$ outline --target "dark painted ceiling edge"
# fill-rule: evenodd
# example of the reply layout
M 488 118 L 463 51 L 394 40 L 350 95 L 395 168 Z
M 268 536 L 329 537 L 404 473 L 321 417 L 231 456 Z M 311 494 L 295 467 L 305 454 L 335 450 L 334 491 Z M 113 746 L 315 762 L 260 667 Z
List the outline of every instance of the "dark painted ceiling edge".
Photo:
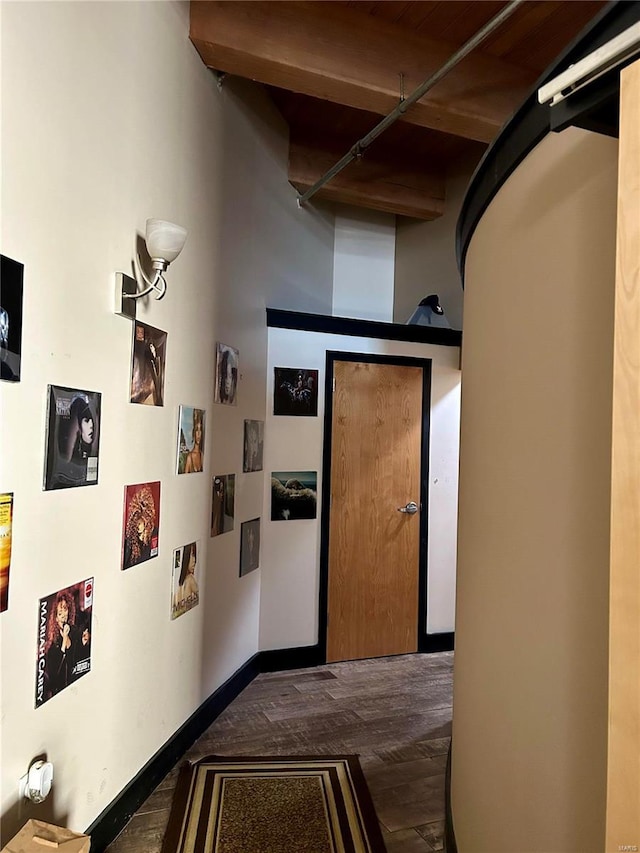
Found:
M 536 92 L 542 85 L 635 23 L 640 19 L 640 3 L 626 0 L 613 0 L 601 12 L 575 39 L 535 84 L 527 98 L 506 124 L 488 149 L 475 170 L 464 198 L 456 229 L 456 255 L 463 289 L 467 251 L 476 227 L 489 204 L 501 187 L 533 148 L 550 132 L 551 125 L 549 104 L 539 105 Z

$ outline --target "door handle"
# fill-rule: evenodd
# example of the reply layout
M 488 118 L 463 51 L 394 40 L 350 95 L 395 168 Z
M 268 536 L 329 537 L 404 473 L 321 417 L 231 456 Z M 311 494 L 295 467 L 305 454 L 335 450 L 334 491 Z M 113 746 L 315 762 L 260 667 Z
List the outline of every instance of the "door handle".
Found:
M 406 513 L 412 515 L 418 512 L 418 506 L 416 502 L 410 501 L 403 507 L 399 507 L 397 508 L 399 512 Z

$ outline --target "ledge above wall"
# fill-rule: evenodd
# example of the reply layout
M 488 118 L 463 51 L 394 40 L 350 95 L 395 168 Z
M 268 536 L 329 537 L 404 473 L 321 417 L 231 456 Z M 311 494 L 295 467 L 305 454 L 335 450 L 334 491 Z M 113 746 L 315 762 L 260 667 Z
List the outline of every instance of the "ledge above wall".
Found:
M 267 308 L 267 327 L 280 328 L 322 333 L 374 338 L 386 340 L 404 341 L 445 346 L 461 347 L 462 341 L 462 332 L 457 330 L 429 326 L 409 325 L 314 314 Z

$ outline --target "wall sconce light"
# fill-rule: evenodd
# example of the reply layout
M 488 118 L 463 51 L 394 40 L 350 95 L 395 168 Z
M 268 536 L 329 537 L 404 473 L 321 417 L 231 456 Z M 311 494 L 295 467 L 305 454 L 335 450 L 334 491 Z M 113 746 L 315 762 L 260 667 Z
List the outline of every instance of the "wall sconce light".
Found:
M 136 309 L 136 300 L 155 292 L 157 300 L 164 298 L 167 286 L 164 273 L 170 263 L 178 257 L 186 241 L 187 231 L 183 227 L 167 221 L 156 219 L 147 219 L 145 240 L 148 253 L 151 259 L 154 275 L 151 279 L 143 272 L 138 257 L 135 263 L 135 279 L 123 273 L 116 273 L 115 312 L 130 319 L 135 319 Z M 139 283 L 143 289 L 138 290 Z

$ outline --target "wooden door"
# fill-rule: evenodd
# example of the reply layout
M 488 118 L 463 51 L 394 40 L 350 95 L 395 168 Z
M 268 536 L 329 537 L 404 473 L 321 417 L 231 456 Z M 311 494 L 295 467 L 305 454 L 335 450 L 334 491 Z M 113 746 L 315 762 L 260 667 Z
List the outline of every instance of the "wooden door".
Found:
M 397 510 L 412 501 L 420 506 L 422 424 L 423 420 L 423 367 L 396 364 L 346 361 L 335 361 L 332 408 L 330 517 L 329 528 L 327 662 L 417 652 L 420 539 L 420 510 L 412 515 Z

